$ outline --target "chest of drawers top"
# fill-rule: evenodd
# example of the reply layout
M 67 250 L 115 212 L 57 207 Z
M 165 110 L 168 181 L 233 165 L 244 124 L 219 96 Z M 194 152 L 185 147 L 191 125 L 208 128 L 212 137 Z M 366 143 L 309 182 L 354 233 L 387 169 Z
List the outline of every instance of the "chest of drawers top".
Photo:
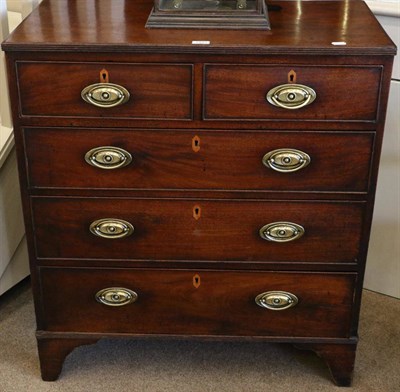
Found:
M 3 45 L 4 50 L 12 50 L 94 52 L 181 53 L 245 54 L 286 54 L 290 55 L 313 54 L 357 55 L 394 54 L 395 47 L 373 16 L 363 1 L 356 0 L 344 1 L 267 1 L 270 10 L 271 30 L 246 31 L 212 30 L 146 29 L 145 24 L 153 4 L 151 0 L 126 1 L 122 0 L 50 0 L 44 2 L 17 31 L 12 34 Z

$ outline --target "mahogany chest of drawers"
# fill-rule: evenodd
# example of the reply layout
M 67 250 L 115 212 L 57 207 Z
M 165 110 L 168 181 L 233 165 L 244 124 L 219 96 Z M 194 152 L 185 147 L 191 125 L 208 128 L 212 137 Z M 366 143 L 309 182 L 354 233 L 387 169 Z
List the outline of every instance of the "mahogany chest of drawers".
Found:
M 278 1 L 270 13 L 271 31 L 163 30 L 144 28 L 152 5 L 150 1 L 96 0 L 79 1 L 45 0 L 2 45 L 7 57 L 20 176 L 38 329 L 37 336 L 43 380 L 56 380 L 66 355 L 75 347 L 106 337 L 164 336 L 227 339 L 249 338 L 292 343 L 314 351 L 326 360 L 338 385 L 350 385 L 355 356 L 360 302 L 392 62 L 396 49 L 362 1 Z

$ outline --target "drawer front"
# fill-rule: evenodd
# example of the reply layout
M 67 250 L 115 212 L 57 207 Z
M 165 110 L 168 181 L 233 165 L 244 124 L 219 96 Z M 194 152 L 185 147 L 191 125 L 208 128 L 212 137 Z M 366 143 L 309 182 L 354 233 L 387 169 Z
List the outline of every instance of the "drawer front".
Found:
M 373 148 L 374 133 L 308 132 L 209 132 L 205 131 L 189 132 L 182 131 L 112 130 L 25 129 L 25 140 L 27 153 L 30 186 L 34 188 L 117 188 L 140 189 L 193 189 L 279 191 L 321 191 L 366 192 L 369 184 L 370 160 Z M 285 150 L 282 156 L 292 160 L 290 151 L 307 156 L 310 162 L 302 167 L 298 164 L 270 164 L 272 158 L 262 160 L 267 154 L 279 150 Z M 115 148 L 124 150 L 126 157 L 131 156 L 133 161 L 123 166 L 120 159 L 112 160 L 112 153 Z M 95 163 L 84 159 L 89 151 L 103 147 L 106 152 L 99 155 L 96 151 L 90 154 Z M 111 161 L 108 165 L 104 160 L 107 150 Z M 275 161 L 283 159 L 278 151 L 275 155 Z
M 167 200 L 125 199 L 33 198 L 32 203 L 37 256 L 41 258 L 62 258 L 148 260 L 235 260 L 243 262 L 259 261 L 316 262 L 356 262 L 359 254 L 361 232 L 365 203 L 361 202 L 348 203 L 334 202 L 288 202 L 213 200 Z M 288 222 L 292 225 L 280 224 L 267 228 L 263 227 L 277 222 Z M 273 239 L 267 239 L 268 230 Z
M 327 66 L 269 66 L 247 65 L 205 65 L 204 119 L 239 119 L 250 120 L 277 119 L 321 121 L 376 121 L 382 69 L 381 67 Z M 294 83 L 308 87 L 315 91 L 316 97 L 314 101 L 303 107 L 295 109 L 288 109 L 273 105 L 266 100 L 267 93 L 276 87 Z M 275 94 L 280 97 L 280 101 L 284 101 L 286 94 L 284 90 Z M 296 73 L 291 82 L 292 69 Z M 299 91 L 295 92 L 298 98 L 303 92 Z
M 349 333 L 356 274 L 285 273 L 281 272 L 233 272 L 169 270 L 89 269 L 72 269 L 42 268 L 40 273 L 45 329 L 52 331 L 67 331 L 113 333 L 162 334 L 224 335 L 233 336 L 348 337 Z M 279 311 L 257 305 L 255 299 L 260 294 L 273 299 L 276 295 L 273 291 L 283 291 L 297 298 L 297 304 Z M 125 301 L 125 291 L 120 288 L 132 291 L 133 302 Z M 107 305 L 95 299 L 97 293 Z M 100 293 L 104 288 L 110 290 Z
M 145 64 L 45 63 L 17 62 L 20 102 L 20 113 L 24 116 L 36 116 L 97 117 L 159 119 L 192 119 L 192 65 Z M 124 87 L 131 95 L 127 102 L 115 107 L 98 107 L 83 100 L 80 94 L 84 88 L 100 82 L 103 69 L 107 70 L 109 83 Z

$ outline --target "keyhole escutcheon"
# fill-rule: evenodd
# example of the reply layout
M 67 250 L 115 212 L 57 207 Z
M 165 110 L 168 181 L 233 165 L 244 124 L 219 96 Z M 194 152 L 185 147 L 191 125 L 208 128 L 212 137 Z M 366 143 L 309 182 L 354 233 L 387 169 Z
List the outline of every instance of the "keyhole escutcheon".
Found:
M 194 152 L 198 152 L 200 149 L 200 140 L 199 135 L 198 137 L 197 135 L 193 137 L 192 142 L 192 148 Z
M 293 70 L 291 70 L 288 74 L 288 83 L 291 84 L 295 84 L 297 80 L 297 75 L 295 71 Z
M 200 278 L 201 277 L 197 274 L 193 276 L 193 285 L 196 289 L 200 287 L 201 282 Z
M 199 205 L 195 205 L 193 208 L 193 215 L 194 219 L 198 220 L 199 218 L 200 220 L 201 214 L 201 207 Z
M 100 83 L 109 83 L 109 74 L 107 70 L 106 69 L 102 69 L 100 72 Z

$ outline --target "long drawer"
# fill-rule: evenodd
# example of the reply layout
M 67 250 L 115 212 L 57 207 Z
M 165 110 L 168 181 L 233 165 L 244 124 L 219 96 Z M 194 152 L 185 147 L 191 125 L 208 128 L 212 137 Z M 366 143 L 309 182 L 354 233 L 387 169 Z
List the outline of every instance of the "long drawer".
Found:
M 166 120 L 175 119 L 192 119 L 192 64 L 124 64 L 102 63 L 75 63 L 17 62 L 18 83 L 20 102 L 19 113 L 24 116 L 48 116 L 85 117 L 162 119 Z M 83 100 L 81 94 L 84 88 L 102 82 L 105 90 L 101 86 L 90 92 L 96 103 L 101 102 L 102 96 L 110 100 L 104 99 L 105 107 L 99 107 Z M 118 106 L 109 106 L 110 102 L 118 101 L 118 93 L 130 96 L 128 101 Z M 115 86 L 107 86 L 105 80 L 127 90 L 116 93 Z
M 40 268 L 40 275 L 44 328 L 50 331 L 155 334 L 230 335 L 234 336 L 349 337 L 356 274 L 287 273 L 279 272 L 255 272 L 162 270 L 99 269 L 83 268 L 79 269 Z
M 330 132 L 250 132 L 198 131 L 100 130 L 43 129 L 27 128 L 24 132 L 28 160 L 29 182 L 31 188 L 114 188 L 137 189 L 190 189 L 284 191 L 313 191 L 367 192 L 369 186 L 370 164 L 375 133 Z
M 206 260 L 269 261 L 343 263 L 355 263 L 359 258 L 362 224 L 365 207 L 364 202 L 315 202 L 273 201 L 132 199 L 104 198 L 48 198 L 34 197 L 32 203 L 37 258 L 62 258 L 148 260 Z
M 379 101 L 379 84 L 381 79 L 382 67 L 376 66 L 365 67 L 355 66 L 300 66 L 292 65 L 286 66 L 242 65 L 210 65 L 205 65 L 204 90 L 204 119 L 224 119 L 261 120 L 270 119 L 320 121 L 376 121 Z M 291 107 L 290 110 L 279 105 L 275 106 L 268 101 L 267 95 L 271 90 L 279 103 Z M 288 85 L 276 90 L 272 89 L 284 85 Z M 314 94 L 315 101 L 309 99 Z M 296 103 L 299 108 L 293 109 Z M 305 107 L 300 106 L 308 102 Z M 301 85 L 297 88 L 294 84 Z

